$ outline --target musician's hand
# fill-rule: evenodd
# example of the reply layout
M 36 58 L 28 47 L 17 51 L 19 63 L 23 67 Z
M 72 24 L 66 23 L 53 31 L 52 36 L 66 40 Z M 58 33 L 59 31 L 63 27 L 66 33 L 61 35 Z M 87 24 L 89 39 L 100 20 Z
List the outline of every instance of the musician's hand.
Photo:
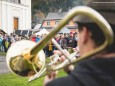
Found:
M 69 66 L 64 67 L 64 71 L 69 74 L 72 70 L 73 72 L 74 66 L 72 65 L 67 65 Z M 63 55 L 61 55 L 58 61 L 61 62 L 65 61 L 66 57 Z M 56 51 L 55 49 L 54 54 L 61 54 L 61 51 L 57 50 Z M 65 53 L 69 56 L 70 55 L 67 50 L 64 50 Z
M 45 76 L 44 81 L 44 86 L 46 86 L 46 84 L 50 82 L 56 78 L 57 72 L 53 72 L 49 75 Z
M 54 50 L 53 53 L 56 54 L 60 55 L 60 57 L 58 61 L 61 62 L 63 62 L 66 58 L 62 53 L 62 52 L 58 50 Z M 65 49 L 64 52 L 67 53 L 65 54 L 69 56 L 70 55 L 68 51 Z
M 58 50 L 54 50 L 53 53 L 56 54 L 62 54 L 61 51 Z
M 73 65 L 69 65 L 65 67 L 64 66 L 64 70 L 67 74 L 71 74 L 69 73 L 74 70 L 74 66 Z

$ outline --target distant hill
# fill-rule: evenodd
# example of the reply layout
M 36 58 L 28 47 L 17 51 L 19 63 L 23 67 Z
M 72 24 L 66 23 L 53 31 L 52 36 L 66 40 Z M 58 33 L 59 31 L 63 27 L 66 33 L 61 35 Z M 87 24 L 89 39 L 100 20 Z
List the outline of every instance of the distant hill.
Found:
M 42 23 L 43 18 L 45 18 L 45 16 L 46 16 L 48 12 L 65 12 L 72 8 L 73 7 L 81 5 L 85 5 L 89 0 L 32 0 L 32 10 L 33 20 L 36 24 L 36 21 L 38 23 Z

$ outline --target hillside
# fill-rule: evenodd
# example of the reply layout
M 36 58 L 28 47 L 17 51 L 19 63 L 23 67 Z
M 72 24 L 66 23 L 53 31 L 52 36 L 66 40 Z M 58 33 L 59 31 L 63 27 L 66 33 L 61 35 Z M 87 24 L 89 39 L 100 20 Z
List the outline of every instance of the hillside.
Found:
M 73 7 L 81 5 L 85 5 L 89 0 L 32 0 L 32 9 L 33 21 L 36 23 L 42 23 L 43 20 L 48 13 L 49 12 L 62 12 L 67 11 Z

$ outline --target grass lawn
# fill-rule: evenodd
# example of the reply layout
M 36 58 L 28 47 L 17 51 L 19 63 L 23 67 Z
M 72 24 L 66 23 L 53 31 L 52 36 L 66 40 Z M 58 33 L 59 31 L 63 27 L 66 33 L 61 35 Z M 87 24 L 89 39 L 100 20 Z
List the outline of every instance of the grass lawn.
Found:
M 12 73 L 8 73 L 10 74 L 0 74 L 0 86 L 43 86 L 43 81 L 44 77 L 43 77 L 32 82 L 28 84 L 28 78 L 26 78 L 20 77 Z M 67 76 L 66 75 L 66 73 L 62 70 L 60 70 L 57 77 Z M 7 53 L 1 52 L 0 51 L 0 56 L 5 56 L 6 54 Z
M 43 81 L 44 77 L 43 77 L 32 82 L 28 84 L 27 81 L 28 83 L 28 78 L 26 78 L 20 77 L 14 74 L 10 74 L 12 73 L 8 74 L 1 74 L 0 77 L 0 86 L 43 86 Z M 62 71 L 59 71 L 58 77 L 61 77 L 66 75 L 66 73 L 65 72 L 61 70 Z
M 4 52 L 0 52 L 0 56 L 5 56 L 7 54 Z

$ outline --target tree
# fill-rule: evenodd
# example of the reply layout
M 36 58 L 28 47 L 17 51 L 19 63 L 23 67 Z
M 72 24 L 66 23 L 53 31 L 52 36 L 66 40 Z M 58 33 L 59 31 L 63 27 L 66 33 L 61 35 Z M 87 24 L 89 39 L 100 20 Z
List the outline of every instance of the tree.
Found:
M 47 13 L 52 12 L 58 12 L 60 8 L 61 9 L 63 10 L 61 11 L 67 11 L 71 8 L 75 6 L 87 4 L 85 3 L 89 1 L 90 0 L 32 0 L 32 15 L 33 15 L 37 14 L 38 10 L 43 11 L 41 12 L 45 15 L 47 15 Z

